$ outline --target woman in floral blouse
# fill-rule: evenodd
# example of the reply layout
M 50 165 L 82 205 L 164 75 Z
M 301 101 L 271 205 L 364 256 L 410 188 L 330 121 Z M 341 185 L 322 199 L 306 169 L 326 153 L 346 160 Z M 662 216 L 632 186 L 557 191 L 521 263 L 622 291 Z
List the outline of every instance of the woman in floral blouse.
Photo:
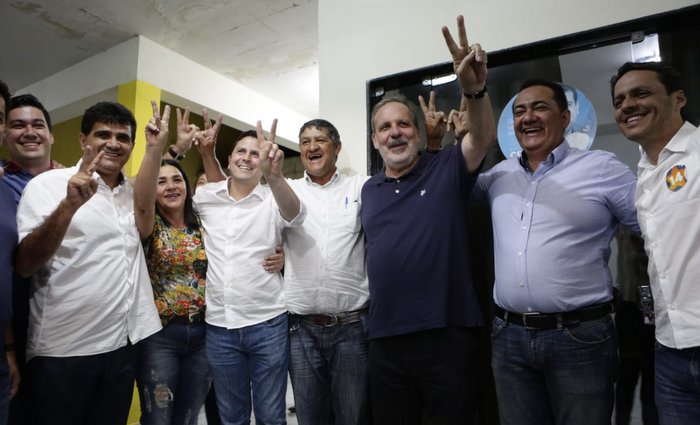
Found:
M 147 264 L 157 308 L 164 328 L 138 344 L 138 371 L 137 376 L 141 405 L 141 424 L 197 424 L 199 412 L 209 389 L 211 380 L 205 349 L 205 294 L 207 263 L 199 220 L 193 209 L 190 186 L 186 175 L 178 162 L 171 159 L 161 160 L 163 147 L 168 135 L 169 109 L 166 105 L 162 120 L 154 103 L 154 116 L 146 127 L 146 152 L 135 183 L 134 204 L 137 226 L 144 244 Z

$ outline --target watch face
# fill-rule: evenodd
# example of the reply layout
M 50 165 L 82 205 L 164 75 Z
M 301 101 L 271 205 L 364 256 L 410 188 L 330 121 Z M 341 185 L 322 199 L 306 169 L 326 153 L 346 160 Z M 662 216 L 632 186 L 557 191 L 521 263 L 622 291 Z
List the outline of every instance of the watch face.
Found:
M 597 126 L 597 120 L 595 110 L 592 104 L 582 91 L 570 85 L 560 83 L 564 89 L 571 114 L 571 121 L 565 132 L 565 137 L 570 146 L 583 150 L 590 149 L 595 137 Z M 510 100 L 504 108 L 500 116 L 498 124 L 498 141 L 500 149 L 506 158 L 518 156 L 522 150 L 516 138 L 513 126 L 514 122 L 512 108 L 517 93 Z

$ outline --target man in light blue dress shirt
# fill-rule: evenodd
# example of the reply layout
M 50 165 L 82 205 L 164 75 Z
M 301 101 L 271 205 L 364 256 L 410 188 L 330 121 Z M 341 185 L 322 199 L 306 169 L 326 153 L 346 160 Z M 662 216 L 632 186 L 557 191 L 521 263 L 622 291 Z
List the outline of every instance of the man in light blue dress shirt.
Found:
M 610 424 L 614 401 L 614 387 L 617 365 L 617 339 L 611 315 L 613 283 L 608 265 L 611 241 L 620 222 L 639 234 L 634 204 L 635 178 L 633 173 L 612 154 L 600 151 L 584 151 L 570 147 L 563 137 L 570 118 L 565 95 L 560 84 L 542 80 L 530 80 L 523 84 L 513 104 L 515 134 L 523 150 L 522 155 L 502 162 L 479 177 L 473 196 L 486 198 L 491 206 L 494 236 L 495 276 L 494 297 L 496 308 L 492 336 L 493 352 L 492 359 L 502 424 L 534 425 L 553 424 Z

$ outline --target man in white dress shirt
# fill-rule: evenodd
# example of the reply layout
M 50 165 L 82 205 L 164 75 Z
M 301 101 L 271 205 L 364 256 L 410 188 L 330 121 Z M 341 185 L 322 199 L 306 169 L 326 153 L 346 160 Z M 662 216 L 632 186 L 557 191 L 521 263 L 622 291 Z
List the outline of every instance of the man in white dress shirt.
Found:
M 102 101 L 88 109 L 82 118 L 80 138 L 83 158 L 75 167 L 48 171 L 32 179 L 26 187 L 19 205 L 18 216 L 19 242 L 15 266 L 20 275 L 32 278 L 27 356 L 30 382 L 33 423 L 70 424 L 88 423 L 123 425 L 127 419 L 132 397 L 135 368 L 134 343 L 156 332 L 161 328 L 133 212 L 133 189 L 121 172 L 134 146 L 136 123 L 132 113 L 121 104 Z
M 648 269 L 653 296 L 657 346 L 655 352 L 655 395 L 660 424 L 673 425 L 697 423 L 700 412 L 700 288 L 697 283 L 700 272 L 700 251 L 697 245 L 700 238 L 700 179 L 700 130 L 683 118 L 681 110 L 687 104 L 680 73 L 667 64 L 656 62 L 624 64 L 610 81 L 616 122 L 626 138 L 639 144 L 643 152 L 638 165 L 638 178 L 635 203 L 649 261 Z
M 303 178 L 289 181 L 292 187 L 307 207 L 308 214 L 302 226 L 285 230 L 285 300 L 290 313 L 290 372 L 298 421 L 301 425 L 332 424 L 339 425 L 364 424 L 369 422 L 366 364 L 367 356 L 367 307 L 369 295 L 365 263 L 365 243 L 360 220 L 360 192 L 367 177 L 360 175 L 349 176 L 339 172 L 335 165 L 342 146 L 338 131 L 329 121 L 316 119 L 303 124 L 299 134 L 300 157 L 305 170 Z
M 268 425 L 286 424 L 285 400 L 289 351 L 287 310 L 284 304 L 281 273 L 266 273 L 259 261 L 281 244 L 282 228 L 300 226 L 304 220 L 305 211 L 301 203 L 282 175 L 283 153 L 274 142 L 275 123 L 267 141 L 263 136 L 259 122 L 257 132 L 250 131 L 242 133 L 229 156 L 230 178 L 201 186 L 196 192 L 194 201 L 205 230 L 204 243 L 209 263 L 206 292 L 207 354 L 210 363 L 220 417 L 224 425 L 250 424 L 251 396 L 256 422 Z M 269 186 L 261 186 L 260 181 L 264 174 Z M 214 176 L 221 170 L 207 170 L 207 174 Z M 214 145 L 208 145 L 212 148 L 203 154 L 213 155 Z M 205 160 L 205 168 L 213 164 Z

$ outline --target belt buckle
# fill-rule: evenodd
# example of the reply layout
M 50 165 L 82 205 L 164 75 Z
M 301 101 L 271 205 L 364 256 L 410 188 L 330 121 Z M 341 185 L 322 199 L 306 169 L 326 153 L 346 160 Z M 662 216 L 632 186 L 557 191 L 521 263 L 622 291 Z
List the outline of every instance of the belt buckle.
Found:
M 325 327 L 330 327 L 335 326 L 338 324 L 339 320 L 337 316 L 333 314 L 327 314 L 324 316 L 326 316 L 330 319 L 329 323 L 326 323 L 322 325 Z
M 541 314 L 538 312 L 527 312 L 529 313 L 525 313 L 521 314 L 523 322 L 523 326 L 527 329 L 530 330 L 537 330 L 540 328 L 529 326 L 527 322 L 527 318 L 528 316 L 535 317 L 533 316 L 538 316 Z

